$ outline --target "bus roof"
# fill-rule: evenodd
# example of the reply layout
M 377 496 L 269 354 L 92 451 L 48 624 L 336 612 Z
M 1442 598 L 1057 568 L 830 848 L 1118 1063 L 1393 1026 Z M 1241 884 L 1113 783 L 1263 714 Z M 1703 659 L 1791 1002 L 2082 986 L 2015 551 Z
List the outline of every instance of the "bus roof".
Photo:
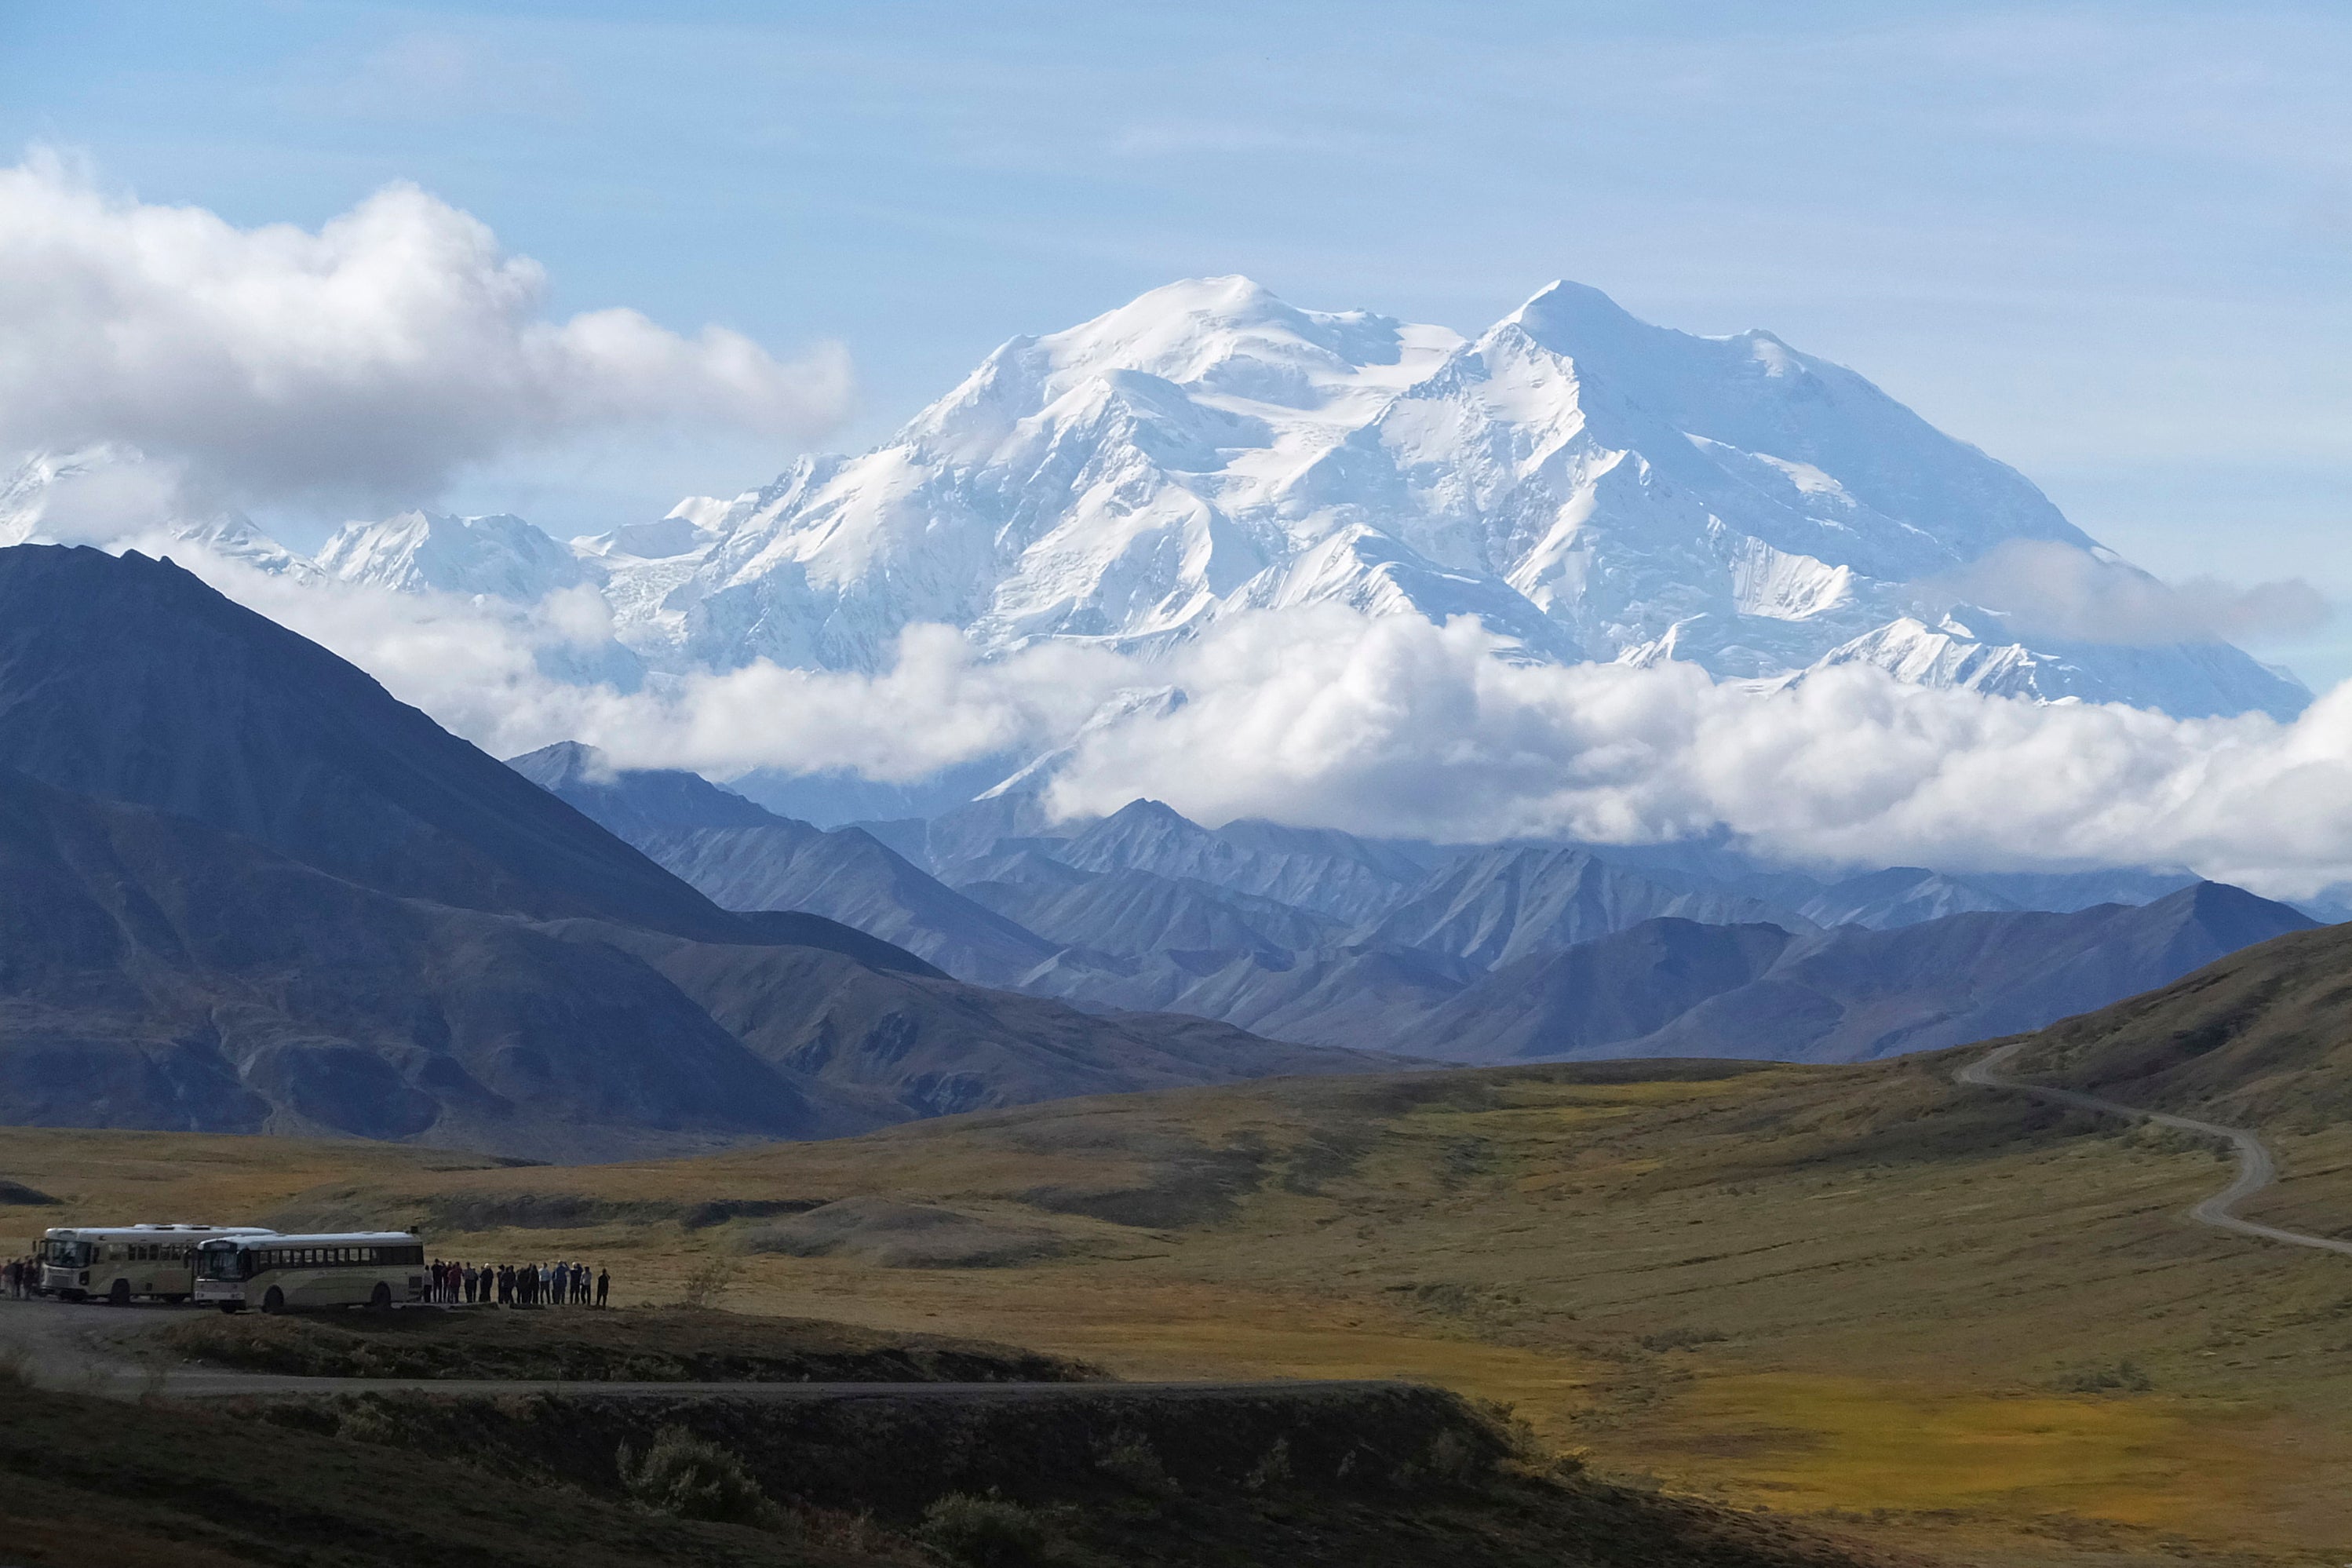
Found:
M 422 1239 L 415 1233 L 402 1232 L 282 1234 L 265 1232 L 241 1233 L 217 1237 L 216 1241 L 241 1247 L 307 1247 L 378 1245 L 419 1245 Z
M 176 1236 L 225 1237 L 266 1236 L 274 1234 L 264 1227 L 231 1226 L 181 1223 L 169 1225 L 143 1224 L 129 1226 L 92 1226 L 53 1227 L 43 1232 L 46 1239 L 98 1239 L 168 1237 Z

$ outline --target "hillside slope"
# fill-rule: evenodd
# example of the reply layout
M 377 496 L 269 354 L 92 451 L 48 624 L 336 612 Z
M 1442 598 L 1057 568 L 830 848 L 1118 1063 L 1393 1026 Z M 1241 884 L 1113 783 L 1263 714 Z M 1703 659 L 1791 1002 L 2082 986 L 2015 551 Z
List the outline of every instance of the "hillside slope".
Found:
M 250 838 L 304 862 L 388 892 L 458 906 L 541 916 L 597 915 L 686 933 L 719 931 L 730 924 L 723 911 L 625 844 L 393 696 L 357 668 L 223 596 L 170 562 L 76 547 L 20 545 L 0 551 L 0 755 L 10 767 L 63 790 L 150 806 Z
M 1754 977 L 1702 999 L 1651 1033 L 1604 1044 L 1550 1049 L 1538 1030 L 1523 1027 L 1489 1039 L 1514 1042 L 1528 1055 L 1728 1057 L 1807 1061 L 1850 1061 L 1956 1045 L 2035 1028 L 2168 983 L 2229 952 L 2312 924 L 2302 913 L 2224 884 L 2200 883 L 2142 907 L 2104 905 L 2069 914 L 2021 911 L 1962 913 L 1885 931 L 1847 927 L 1790 942 Z M 1568 1000 L 1571 1016 L 1591 1009 L 1611 993 L 1606 984 Z M 1540 977 L 1533 973 L 1489 977 L 1490 995 Z M 1658 969 L 1637 962 L 1624 982 L 1644 985 Z M 1487 998 L 1466 994 L 1452 1005 L 1467 1014 Z
M 2352 1115 L 2352 925 L 2299 931 L 2225 956 L 2169 984 L 2043 1030 L 2011 1065 L 2017 1078 L 2087 1090 L 2136 1105 L 2189 1112 L 2228 1123 L 2308 1131 L 2340 1124 Z
M 868 833 L 855 827 L 826 830 L 775 814 L 688 771 L 615 768 L 594 747 L 562 742 L 509 760 L 509 766 L 642 850 L 724 908 L 740 911 L 801 910 L 825 917 L 908 949 L 961 980 L 1007 985 L 1054 955 L 1058 946 L 931 877 Z
M 75 796 L 0 769 L 0 1121 L 15 1123 L 412 1138 L 552 1159 L 863 1130 L 893 1119 L 775 1070 L 649 964 L 609 943 L 568 940 L 522 920 L 389 896 L 284 858 L 251 842 L 154 811 Z

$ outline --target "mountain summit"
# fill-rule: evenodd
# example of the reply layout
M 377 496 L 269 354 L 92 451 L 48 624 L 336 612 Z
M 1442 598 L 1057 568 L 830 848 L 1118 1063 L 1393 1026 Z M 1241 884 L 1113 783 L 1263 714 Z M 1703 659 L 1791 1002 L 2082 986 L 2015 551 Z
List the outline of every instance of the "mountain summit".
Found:
M 1542 661 L 1693 659 L 1721 678 L 1776 681 L 1825 663 L 1871 662 L 1904 679 L 2048 700 L 2121 700 L 2183 714 L 2300 711 L 2310 694 L 2225 644 L 2147 648 L 2019 641 L 1992 611 L 1923 601 L 1919 587 L 2012 541 L 2098 549 L 2020 473 L 1936 429 L 1861 376 L 1758 331 L 1711 339 L 1641 322 L 1596 289 L 1556 282 L 1475 339 L 1370 313 L 1300 310 L 1244 278 L 1173 283 L 1064 332 L 1012 340 L 889 441 L 857 458 L 812 458 L 729 507 L 690 576 L 662 562 L 667 593 L 616 595 L 622 637 L 654 663 L 730 666 L 751 659 L 870 669 L 887 661 L 905 625 L 943 620 L 997 653 L 1043 638 L 1082 638 L 1149 650 L 1241 610 L 1337 602 L 1370 614 L 1472 615 Z
M 907 626 L 950 623 L 993 655 L 1046 639 L 1081 639 L 1148 654 L 1244 611 L 1330 604 L 1373 615 L 1471 616 L 1538 662 L 1691 660 L 1720 679 L 1777 684 L 1831 665 L 1868 663 L 1906 681 L 2032 699 L 2129 702 L 2185 717 L 2258 711 L 2291 718 L 2311 700 L 2299 683 L 2219 641 L 2147 646 L 2054 639 L 1947 586 L 2003 546 L 2083 552 L 2089 565 L 2128 574 L 2021 474 L 1928 424 L 1858 374 L 1757 331 L 1714 339 L 1644 323 L 1594 289 L 1558 281 L 1475 338 L 1368 312 L 1303 310 L 1243 277 L 1172 283 L 1067 331 L 1011 340 L 888 441 L 861 456 L 804 458 L 769 486 L 727 501 L 691 498 L 665 518 L 562 546 L 515 517 L 404 516 L 345 527 L 311 571 L 342 579 L 525 603 L 554 592 L 602 594 L 619 645 L 551 675 L 630 686 L 648 672 L 733 668 L 752 661 L 871 670 L 888 665 Z M 32 479 L 6 505 L 32 516 Z

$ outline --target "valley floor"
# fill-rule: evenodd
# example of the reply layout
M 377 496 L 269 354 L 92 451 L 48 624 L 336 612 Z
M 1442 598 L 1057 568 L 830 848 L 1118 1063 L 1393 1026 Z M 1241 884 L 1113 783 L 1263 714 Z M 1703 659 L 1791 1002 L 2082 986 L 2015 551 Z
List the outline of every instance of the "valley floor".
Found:
M 929 1122 L 868 1137 L 633 1166 L 520 1167 L 390 1145 L 37 1131 L 0 1133 L 0 1176 L 64 1201 L 0 1211 L 22 1235 L 70 1216 L 423 1225 L 437 1255 L 580 1258 L 612 1268 L 620 1300 L 677 1300 L 696 1274 L 733 1309 L 989 1338 L 1086 1360 L 1128 1378 L 1407 1377 L 1508 1404 L 1548 1444 L 1585 1454 L 1596 1472 L 1832 1526 L 1885 1545 L 1981 1564 L 2340 1563 L 2352 1543 L 2352 1260 L 2226 1237 L 2182 1217 L 2231 1171 L 2205 1144 L 1950 1083 L 1950 1056 L 1851 1068 L 1633 1062 L 1278 1083 L 1059 1104 Z M 2352 1136 L 2273 1131 L 2286 1179 L 2250 1215 L 2334 1234 L 2352 1216 Z

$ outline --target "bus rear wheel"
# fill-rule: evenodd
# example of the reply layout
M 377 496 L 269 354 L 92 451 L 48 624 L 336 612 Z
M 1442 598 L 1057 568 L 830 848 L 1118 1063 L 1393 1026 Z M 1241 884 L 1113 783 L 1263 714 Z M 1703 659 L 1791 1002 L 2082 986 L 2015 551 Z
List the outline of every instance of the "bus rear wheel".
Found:
M 388 1310 L 392 1304 L 391 1291 L 388 1284 L 379 1281 L 374 1287 L 368 1304 L 371 1310 Z
M 273 1287 L 268 1292 L 263 1301 L 261 1310 L 268 1314 L 281 1314 L 285 1309 L 285 1300 L 281 1289 Z
M 118 1278 L 113 1283 L 107 1298 L 109 1305 L 126 1308 L 131 1301 L 131 1293 L 127 1279 Z

